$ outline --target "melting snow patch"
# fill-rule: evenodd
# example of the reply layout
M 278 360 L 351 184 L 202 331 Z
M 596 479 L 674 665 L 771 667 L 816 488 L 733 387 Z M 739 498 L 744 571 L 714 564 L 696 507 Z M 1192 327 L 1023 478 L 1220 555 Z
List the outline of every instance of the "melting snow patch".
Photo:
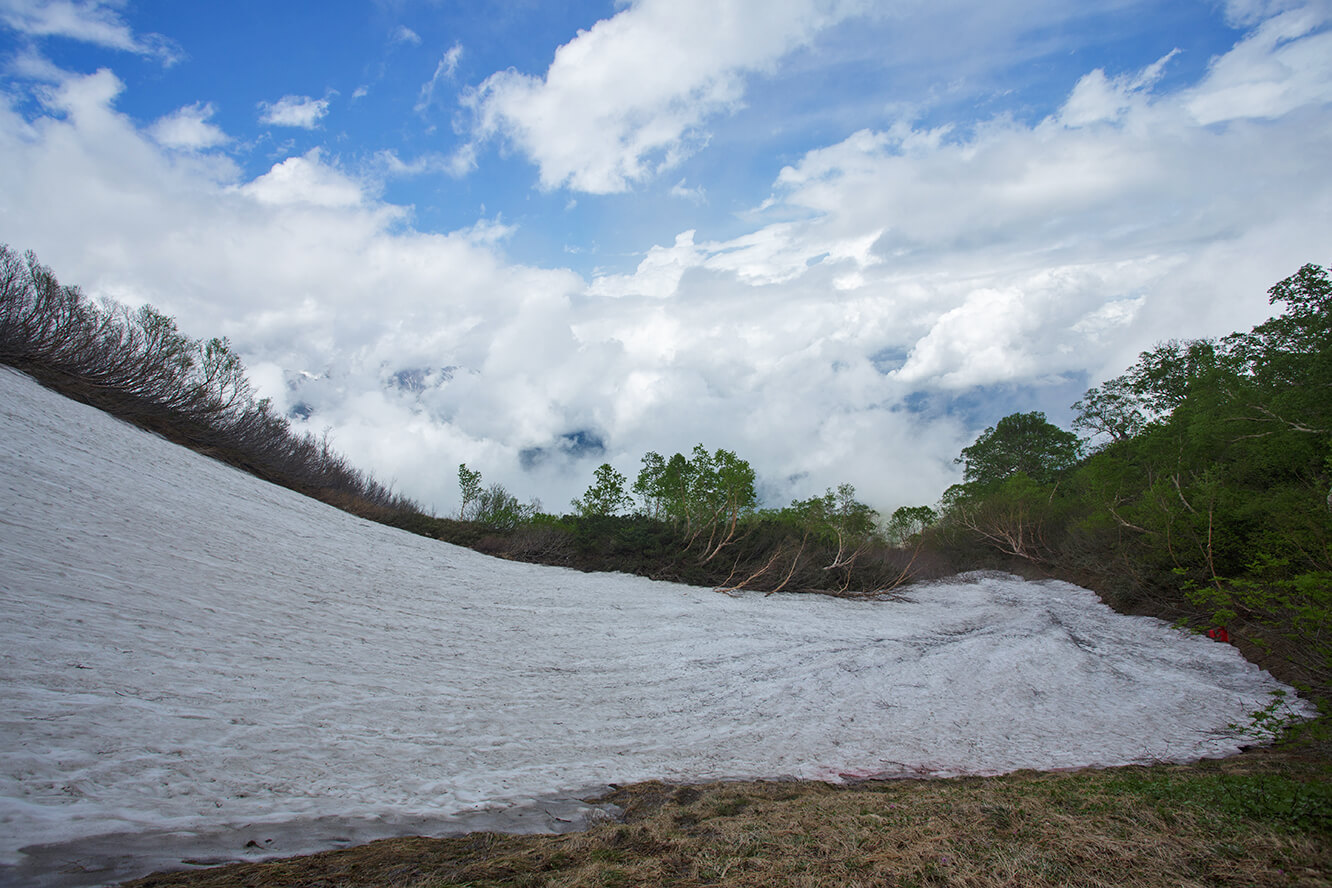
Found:
M 128 877 L 184 859 L 232 859 L 315 850 L 381 834 L 442 832 L 471 827 L 552 830 L 576 825 L 596 812 L 570 799 L 609 782 L 777 777 L 838 780 L 875 775 L 957 774 L 1194 759 L 1231 754 L 1247 739 L 1234 728 L 1281 686 L 1229 647 L 1152 620 L 1115 614 L 1086 589 L 987 573 L 912 588 L 906 601 L 860 603 L 815 596 L 731 597 L 698 588 L 507 562 L 372 524 L 247 476 L 44 390 L 26 377 L 0 367 L 0 681 L 0 880 L 75 885 Z

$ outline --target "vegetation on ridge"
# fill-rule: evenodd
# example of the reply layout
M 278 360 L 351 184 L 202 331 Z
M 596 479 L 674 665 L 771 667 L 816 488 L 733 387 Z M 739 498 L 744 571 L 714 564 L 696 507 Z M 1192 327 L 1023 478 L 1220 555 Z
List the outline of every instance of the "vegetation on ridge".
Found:
M 1083 442 L 1034 414 L 1007 416 L 962 452 L 965 481 L 945 493 L 940 519 L 929 528 L 930 545 L 958 566 L 1019 563 L 1093 587 L 1119 608 L 1182 620 L 1198 627 L 1223 626 L 1247 655 L 1327 708 L 1332 695 L 1332 286 L 1326 269 L 1308 264 L 1269 290 L 1270 301 L 1285 310 L 1249 331 L 1213 340 L 1170 341 L 1143 353 L 1126 373 L 1090 390 L 1076 405 L 1075 427 L 1093 435 Z
M 255 399 L 240 360 L 226 339 L 192 340 L 179 331 L 174 320 L 148 305 L 134 311 L 113 303 L 94 304 L 76 287 L 63 285 L 31 252 L 21 255 L 0 244 L 0 361 L 27 373 L 53 389 L 280 485 L 379 521 L 391 515 L 417 511 L 416 506 L 352 466 L 324 440 L 295 433 L 267 399 Z

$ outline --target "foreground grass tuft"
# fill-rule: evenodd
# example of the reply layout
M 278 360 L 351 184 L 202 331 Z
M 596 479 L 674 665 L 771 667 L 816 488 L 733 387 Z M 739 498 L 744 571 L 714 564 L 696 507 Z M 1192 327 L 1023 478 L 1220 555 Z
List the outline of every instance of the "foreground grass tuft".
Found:
M 237 888 L 241 886 L 393 886 L 397 888 L 467 888 L 595 886 L 933 886 L 1256 886 L 1332 886 L 1332 770 L 1325 760 L 1261 753 L 1221 762 L 1054 773 L 1021 772 L 1003 777 L 899 781 L 842 786 L 788 782 L 723 783 L 689 786 L 648 783 L 620 788 L 608 798 L 626 811 L 622 822 L 602 824 L 585 833 L 556 836 L 512 836 L 481 834 L 442 839 L 403 838 L 293 859 L 153 876 L 127 884 L 136 888 Z

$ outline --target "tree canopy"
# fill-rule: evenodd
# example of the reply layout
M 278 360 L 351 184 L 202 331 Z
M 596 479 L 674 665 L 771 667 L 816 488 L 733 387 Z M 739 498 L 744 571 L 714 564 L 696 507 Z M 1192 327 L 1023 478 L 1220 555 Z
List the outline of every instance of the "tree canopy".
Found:
M 633 506 L 633 499 L 625 490 L 627 478 L 608 464 L 604 463 L 594 471 L 594 482 L 582 497 L 573 499 L 571 504 L 577 513 L 584 517 L 617 515 Z
M 1081 454 L 1081 443 L 1077 436 L 1048 422 L 1042 411 L 1015 413 L 1003 418 L 983 432 L 972 445 L 963 449 L 955 462 L 964 464 L 964 481 L 983 485 L 995 483 L 1021 473 L 1039 482 L 1050 482 L 1060 473 L 1075 464 Z

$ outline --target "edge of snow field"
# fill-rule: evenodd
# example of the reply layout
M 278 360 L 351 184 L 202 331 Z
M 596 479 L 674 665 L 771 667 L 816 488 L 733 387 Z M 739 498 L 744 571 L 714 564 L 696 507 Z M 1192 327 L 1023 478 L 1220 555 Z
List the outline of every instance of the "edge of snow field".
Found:
M 34 888 L 85 888 L 92 885 L 112 885 L 156 872 L 182 871 L 234 863 L 254 863 L 364 844 L 379 839 L 407 836 L 444 837 L 479 832 L 521 834 L 555 834 L 585 830 L 599 822 L 618 818 L 622 812 L 613 804 L 596 802 L 594 797 L 610 793 L 611 787 L 593 787 L 575 797 L 551 797 L 436 816 L 388 814 L 376 817 L 330 817 L 216 825 L 206 828 L 98 834 L 68 841 L 26 846 L 13 864 L 0 863 L 0 884 Z

